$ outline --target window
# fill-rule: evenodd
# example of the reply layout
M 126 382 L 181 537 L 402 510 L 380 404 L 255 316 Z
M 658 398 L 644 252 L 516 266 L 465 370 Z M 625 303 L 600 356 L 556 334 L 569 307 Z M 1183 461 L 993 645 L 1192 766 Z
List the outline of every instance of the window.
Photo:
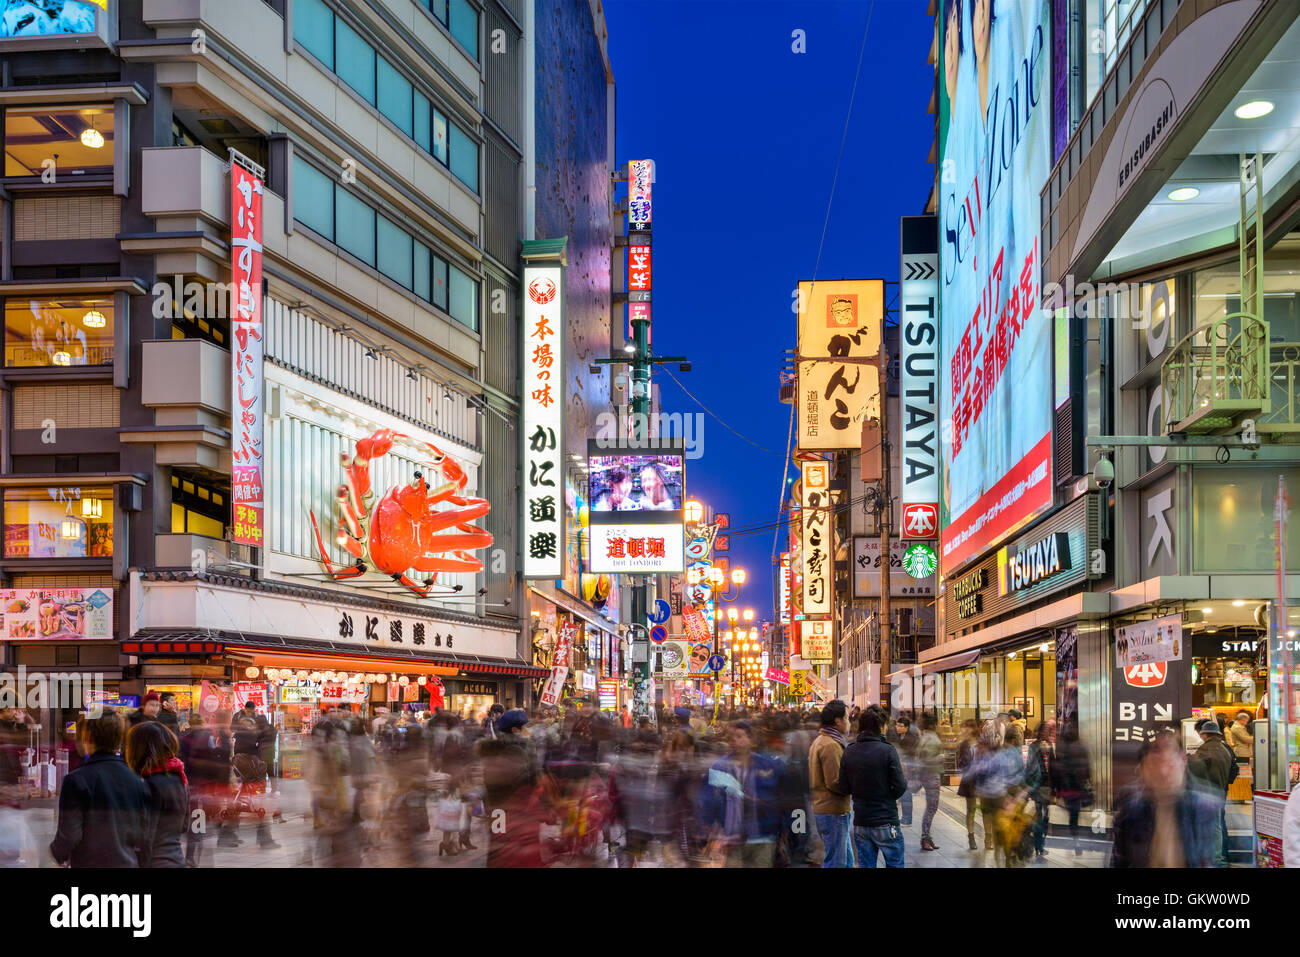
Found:
M 428 302 L 449 313 L 456 321 L 478 332 L 479 326 L 479 283 L 471 274 L 451 265 L 417 240 L 402 226 L 376 213 L 375 209 L 300 157 L 295 156 L 293 205 L 296 219 Z
M 446 117 L 435 109 L 433 113 L 433 140 L 432 155 L 444 165 L 448 163 L 448 123 Z
M 335 46 L 336 62 L 335 73 L 373 106 L 376 102 L 375 50 L 343 20 L 337 20 L 335 28 Z
M 52 159 L 59 176 L 107 175 L 113 172 L 114 111 L 111 106 L 75 106 L 5 109 L 5 175 L 15 177 L 40 176 L 48 167 L 42 165 Z
M 431 132 L 431 124 L 432 108 L 429 100 L 417 91 L 413 95 L 413 130 L 412 137 L 423 150 L 432 153 Z
M 478 12 L 467 0 L 449 0 L 449 29 L 452 35 L 469 53 L 473 59 L 478 60 Z
M 458 321 L 477 332 L 478 326 L 477 303 L 478 284 L 467 274 L 453 266 L 450 270 L 449 297 L 449 307 L 447 311 Z
M 377 267 L 382 273 L 408 289 L 412 289 L 413 283 L 412 263 L 413 259 L 412 249 L 413 243 L 411 236 L 389 220 L 383 217 L 378 217 L 377 240 L 378 244 Z
M 4 558 L 112 557 L 113 552 L 113 489 L 108 487 L 93 488 L 56 486 L 31 489 L 9 489 L 4 492 Z
M 329 69 L 334 70 L 334 12 L 320 0 L 296 0 L 293 11 L 294 39 Z
M 378 107 L 381 113 L 391 121 L 408 136 L 414 138 L 413 115 L 413 89 L 411 83 L 403 76 L 386 59 L 380 58 L 378 62 Z
M 1280 475 L 1284 477 L 1287 490 L 1300 487 L 1300 469 L 1280 463 L 1266 467 L 1243 467 L 1195 466 L 1193 476 L 1193 573 L 1232 572 L 1273 572 L 1276 560 L 1274 506 Z M 1289 572 L 1300 569 L 1300 521 L 1287 523 L 1287 559 Z
M 229 506 L 230 501 L 228 488 L 217 486 L 189 474 L 176 473 L 171 477 L 171 531 L 175 534 L 194 534 L 219 539 L 224 539 L 230 515 Z
M 450 155 L 449 167 L 453 174 L 472 190 L 478 192 L 478 144 L 453 123 L 448 130 L 449 138 L 448 148 Z
M 114 352 L 114 307 L 112 298 L 76 299 L 21 300 L 12 298 L 5 301 L 5 319 L 6 335 L 5 362 L 8 367 L 82 366 L 112 365 Z
M 335 196 L 336 215 L 335 220 L 335 234 L 337 244 L 370 266 L 375 266 L 375 210 L 344 188 L 337 188 Z
M 298 156 L 294 156 L 294 175 L 293 189 L 294 205 L 294 217 L 310 228 L 331 241 L 334 236 L 334 184 L 328 176 Z

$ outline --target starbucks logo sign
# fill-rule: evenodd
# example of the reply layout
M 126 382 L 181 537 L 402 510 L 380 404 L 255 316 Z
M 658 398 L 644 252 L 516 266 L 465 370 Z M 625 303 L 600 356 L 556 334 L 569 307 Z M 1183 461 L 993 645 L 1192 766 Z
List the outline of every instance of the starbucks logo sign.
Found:
M 929 545 L 917 543 L 911 546 L 905 551 L 902 561 L 903 568 L 911 577 L 919 579 L 931 576 L 937 568 L 938 560 L 935 550 Z

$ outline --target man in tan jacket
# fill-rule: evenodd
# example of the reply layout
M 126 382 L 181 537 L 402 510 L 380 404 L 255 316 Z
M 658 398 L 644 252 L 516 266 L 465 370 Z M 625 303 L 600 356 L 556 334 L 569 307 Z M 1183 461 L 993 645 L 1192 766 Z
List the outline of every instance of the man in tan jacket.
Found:
M 1227 726 L 1227 742 L 1241 762 L 1249 762 L 1253 756 L 1254 736 L 1251 729 L 1252 716 L 1250 712 L 1241 709 L 1235 717 L 1234 721 Z
M 840 763 L 846 744 L 845 735 L 848 729 L 847 707 L 843 701 L 834 700 L 825 705 L 821 713 L 819 732 L 809 751 L 809 765 L 813 810 L 819 834 L 825 847 L 823 867 L 830 868 L 852 867 L 852 844 L 850 840 L 850 796 L 835 789 L 840 776 Z

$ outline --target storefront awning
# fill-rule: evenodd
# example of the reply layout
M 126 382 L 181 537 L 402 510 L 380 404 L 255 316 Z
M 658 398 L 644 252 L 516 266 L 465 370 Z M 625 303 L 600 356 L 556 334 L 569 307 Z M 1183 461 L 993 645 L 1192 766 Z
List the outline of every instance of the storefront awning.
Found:
M 915 677 L 923 675 L 941 673 L 969 666 L 978 662 L 981 654 L 980 649 L 950 655 L 928 662 L 913 664 L 889 673 L 888 678 L 901 677 Z
M 591 626 L 613 634 L 618 634 L 618 625 L 605 619 L 595 610 L 585 606 L 572 597 L 557 591 L 544 591 L 535 587 L 530 587 L 529 591 L 572 615 L 581 619 Z
M 121 645 L 124 653 L 138 655 L 205 654 L 248 658 L 254 663 L 272 666 L 288 666 L 311 659 L 345 668 L 352 666 L 360 670 L 399 668 L 408 672 L 449 676 L 461 673 L 502 675 L 523 678 L 543 677 L 549 674 L 549 669 L 533 666 L 521 660 L 485 658 L 476 655 L 455 653 L 425 654 L 416 651 L 386 647 L 381 652 L 351 644 L 286 638 L 282 636 L 237 634 L 225 632 L 201 635 L 189 632 L 142 631 Z

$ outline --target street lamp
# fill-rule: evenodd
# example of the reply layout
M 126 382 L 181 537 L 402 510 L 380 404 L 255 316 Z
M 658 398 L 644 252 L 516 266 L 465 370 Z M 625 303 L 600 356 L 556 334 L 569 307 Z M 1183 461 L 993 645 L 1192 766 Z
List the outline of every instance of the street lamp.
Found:
M 687 501 L 684 506 L 685 515 L 686 521 L 690 524 L 697 524 L 702 520 L 704 512 L 704 505 L 693 499 Z
M 744 611 L 743 616 L 745 621 L 749 622 L 753 621 L 755 613 L 754 613 L 753 609 L 747 608 Z
M 739 611 L 733 607 L 727 609 L 726 613 L 728 620 L 734 624 L 739 616 Z

